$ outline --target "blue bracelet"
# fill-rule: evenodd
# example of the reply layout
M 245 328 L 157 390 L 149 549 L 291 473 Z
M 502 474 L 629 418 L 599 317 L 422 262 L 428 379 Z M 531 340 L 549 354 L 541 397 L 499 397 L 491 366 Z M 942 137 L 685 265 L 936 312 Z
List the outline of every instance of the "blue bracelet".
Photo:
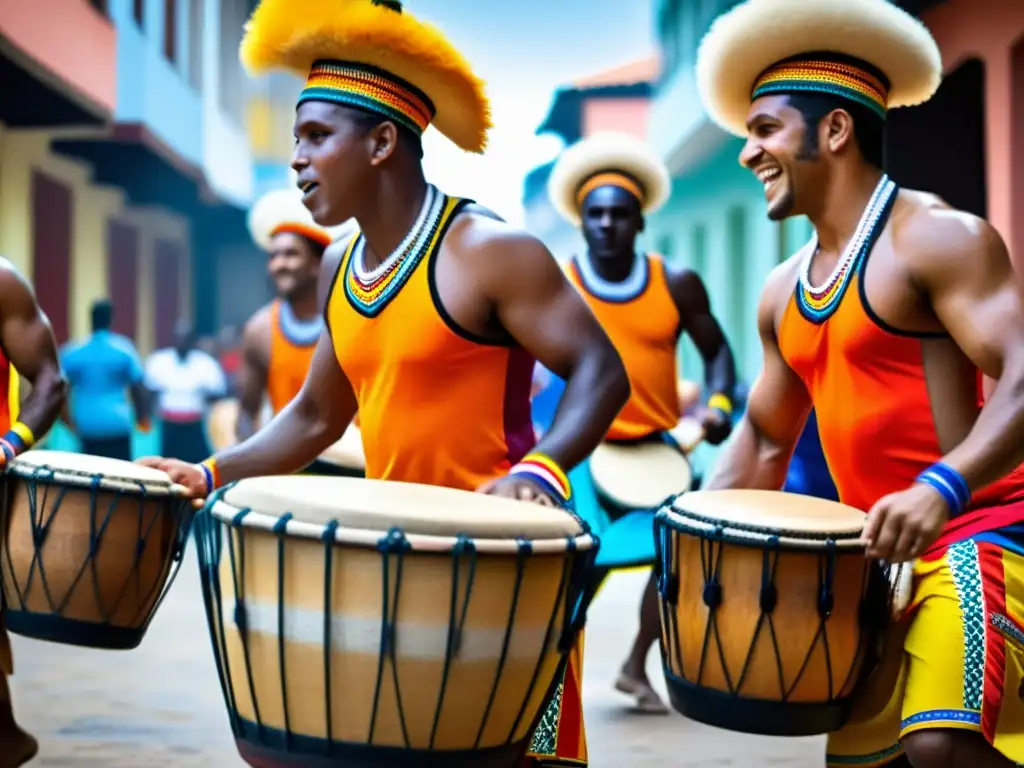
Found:
M 209 467 L 202 463 L 198 465 L 204 473 L 207 483 L 207 494 L 212 493 L 214 489 L 214 480 L 212 472 Z
M 944 463 L 936 463 L 924 471 L 917 477 L 916 482 L 928 484 L 939 492 L 943 497 L 950 509 L 952 518 L 967 510 L 971 500 L 971 493 L 967 482 L 959 472 Z

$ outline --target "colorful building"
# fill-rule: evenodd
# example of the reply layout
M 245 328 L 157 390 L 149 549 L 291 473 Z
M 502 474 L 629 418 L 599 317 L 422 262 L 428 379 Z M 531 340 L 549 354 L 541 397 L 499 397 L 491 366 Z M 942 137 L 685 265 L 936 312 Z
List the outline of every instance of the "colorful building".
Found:
M 199 332 L 212 333 L 221 323 L 222 307 L 231 301 L 229 276 L 250 259 L 244 220 L 252 195 L 251 157 L 244 131 L 244 77 L 236 56 L 243 25 L 254 3 L 250 0 L 37 0 L 0 5 L 0 82 L 4 82 L 4 98 L 0 102 L 0 251 L 29 276 L 61 342 L 88 332 L 90 303 L 109 295 L 115 304 L 117 330 L 134 337 L 142 353 L 169 342 L 178 319 L 193 319 Z
M 556 91 L 547 115 L 536 131 L 537 135 L 550 134 L 557 136 L 568 146 L 586 136 L 598 131 L 617 131 L 642 136 L 647 132 L 650 101 L 660 64 L 658 58 L 653 56 L 598 73 L 562 87 Z M 523 200 L 527 230 L 542 240 L 558 259 L 568 259 L 584 245 L 579 232 L 558 216 L 548 200 L 547 185 L 555 160 L 531 170 L 525 179 Z

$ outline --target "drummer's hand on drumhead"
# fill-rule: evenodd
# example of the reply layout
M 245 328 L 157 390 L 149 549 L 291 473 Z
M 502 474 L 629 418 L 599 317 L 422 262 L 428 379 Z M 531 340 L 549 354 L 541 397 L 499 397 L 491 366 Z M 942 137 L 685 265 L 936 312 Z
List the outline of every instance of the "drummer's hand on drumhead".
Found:
M 170 478 L 172 482 L 186 488 L 188 496 L 194 500 L 194 506 L 201 507 L 209 492 L 206 475 L 198 465 L 180 460 L 161 457 L 144 457 L 137 460 L 136 463 L 165 472 Z
M 557 507 L 562 506 L 544 490 L 540 484 L 522 475 L 508 475 L 487 483 L 479 488 L 478 492 L 494 495 L 526 502 L 536 503 L 544 506 Z
M 907 562 L 920 556 L 939 536 L 949 516 L 949 507 L 940 493 L 931 486 L 924 483 L 916 483 L 906 490 L 883 497 L 869 510 L 862 536 L 867 545 L 866 556 L 894 563 Z
M 712 445 L 718 445 L 724 442 L 732 432 L 732 421 L 728 414 L 716 408 L 703 408 L 699 413 L 699 418 L 705 434 L 704 439 Z

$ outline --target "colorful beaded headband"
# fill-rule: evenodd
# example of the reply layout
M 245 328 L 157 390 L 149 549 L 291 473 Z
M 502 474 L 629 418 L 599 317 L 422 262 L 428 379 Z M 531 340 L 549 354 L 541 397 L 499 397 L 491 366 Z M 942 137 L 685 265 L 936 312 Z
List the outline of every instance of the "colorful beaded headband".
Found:
M 271 237 L 284 233 L 296 234 L 307 238 L 325 247 L 329 246 L 332 242 L 332 238 L 329 233 L 322 229 L 308 225 L 297 223 L 283 223 L 272 230 L 270 234 Z
M 854 101 L 870 109 L 885 120 L 888 106 L 888 88 L 879 78 L 855 64 L 820 58 L 801 60 L 790 60 L 772 66 L 759 77 L 753 89 L 751 100 L 767 95 L 798 91 L 828 93 Z
M 582 209 L 585 200 L 592 191 L 600 187 L 611 186 L 621 188 L 633 195 L 643 208 L 645 201 L 645 195 L 641 186 L 637 181 L 623 173 L 615 171 L 602 171 L 588 178 L 580 187 L 577 193 L 577 206 Z
M 308 100 L 318 100 L 327 101 L 380 114 L 421 136 L 435 116 L 435 107 L 429 98 L 413 85 L 377 67 L 352 62 L 320 60 L 314 62 L 304 88 L 299 97 L 298 105 Z

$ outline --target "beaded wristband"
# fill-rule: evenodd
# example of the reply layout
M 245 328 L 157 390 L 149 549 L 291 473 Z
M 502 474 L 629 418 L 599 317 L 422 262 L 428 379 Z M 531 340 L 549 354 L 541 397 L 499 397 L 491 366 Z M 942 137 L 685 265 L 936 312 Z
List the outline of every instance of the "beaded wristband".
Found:
M 21 438 L 26 450 L 34 445 L 36 441 L 36 438 L 32 429 L 22 422 L 18 421 L 11 427 L 10 431 L 17 434 Z
M 943 463 L 936 463 L 921 473 L 914 481 L 929 485 L 940 493 L 949 506 L 952 518 L 959 515 L 969 506 L 971 499 L 971 493 L 967 482 L 958 471 Z
M 553 495 L 567 502 L 572 498 L 571 485 L 565 472 L 549 457 L 540 453 L 531 453 L 526 456 L 518 463 L 511 468 L 509 474 L 526 474 L 537 480 Z
M 204 473 L 207 483 L 207 493 L 211 493 L 220 486 L 220 477 L 215 458 L 211 457 L 197 465 Z
M 707 402 L 707 407 L 710 409 L 716 409 L 721 411 L 727 415 L 732 415 L 734 409 L 731 400 L 725 395 L 721 393 L 716 393 L 709 398 Z

